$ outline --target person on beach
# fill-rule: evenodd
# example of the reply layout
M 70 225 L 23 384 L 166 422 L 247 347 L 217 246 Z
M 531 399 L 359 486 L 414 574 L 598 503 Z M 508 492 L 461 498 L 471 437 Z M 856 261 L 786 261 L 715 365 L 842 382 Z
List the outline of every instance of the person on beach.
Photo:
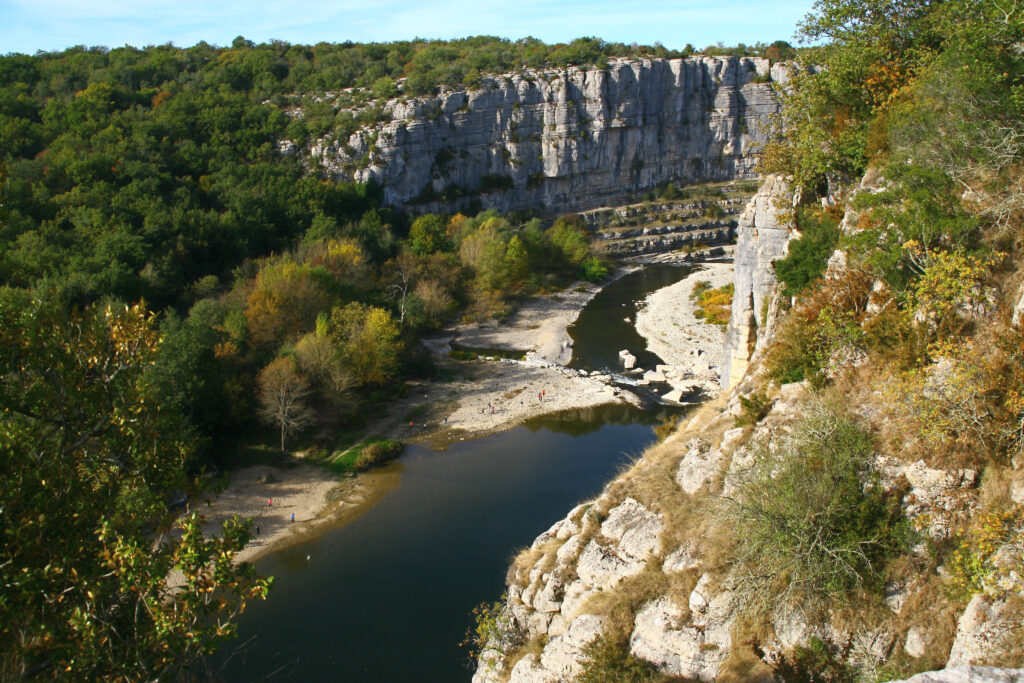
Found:
M 272 508 L 272 498 L 268 498 L 268 503 L 267 501 L 268 507 L 268 508 Z
M 294 523 L 295 519 L 295 514 L 293 513 L 295 512 L 291 513 L 291 523 Z
M 256 525 L 255 530 L 257 536 L 261 535 L 260 534 L 260 526 L 258 525 Z

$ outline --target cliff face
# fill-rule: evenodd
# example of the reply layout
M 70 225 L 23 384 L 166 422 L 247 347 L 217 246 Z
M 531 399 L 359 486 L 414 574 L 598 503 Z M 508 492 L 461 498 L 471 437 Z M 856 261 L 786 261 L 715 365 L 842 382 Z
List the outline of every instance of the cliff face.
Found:
M 778 108 L 769 79 L 785 77 L 785 69 L 771 68 L 767 59 L 696 57 L 672 60 L 613 60 L 606 69 L 580 69 L 519 73 L 484 79 L 481 89 L 443 94 L 439 97 L 389 101 L 384 107 L 391 120 L 354 134 L 348 140 L 324 139 L 311 146 L 311 155 L 331 177 L 364 181 L 374 179 L 384 185 L 386 201 L 394 206 L 410 203 L 413 210 L 442 211 L 478 197 L 483 207 L 503 210 L 536 209 L 554 212 L 575 211 L 612 203 L 666 181 L 691 182 L 754 177 L 755 147 L 763 140 L 764 123 Z
M 994 670 L 971 665 L 1020 663 L 1024 592 L 978 592 L 965 604 L 946 598 L 945 568 L 932 566 L 928 547 L 954 542 L 954 531 L 980 511 L 983 497 L 1001 489 L 1011 507 L 1024 504 L 1024 473 L 1005 467 L 987 489 L 978 471 L 946 459 L 908 458 L 903 441 L 877 443 L 869 465 L 883 491 L 899 491 L 902 514 L 919 535 L 902 571 L 887 578 L 875 612 L 867 618 L 837 610 L 802 610 L 771 601 L 761 606 L 756 625 L 746 621 L 750 598 L 734 574 L 716 511 L 730 498 L 741 497 L 745 478 L 763 454 L 783 452 L 806 415 L 822 408 L 807 382 L 781 385 L 768 382 L 748 352 L 770 343 L 771 324 L 759 326 L 753 316 L 772 300 L 775 282 L 770 263 L 785 254 L 789 237 L 779 199 L 793 205 L 789 187 L 779 178 L 768 178 L 741 217 L 735 280 L 736 303 L 729 330 L 733 357 L 722 373 L 731 390 L 699 410 L 672 437 L 648 450 L 632 469 L 608 484 L 600 496 L 573 509 L 517 557 L 509 572 L 503 631 L 508 641 L 482 652 L 474 683 L 506 681 L 545 683 L 574 680 L 588 667 L 589 645 L 598 639 L 622 645 L 627 655 L 651 663 L 660 674 L 704 681 L 772 680 L 772 667 L 795 649 L 815 639 L 841 647 L 843 658 L 870 676 L 881 676 L 887 662 L 912 670 L 950 666 L 943 672 L 915 677 L 913 681 L 1024 680 L 1024 670 Z M 877 391 L 852 387 L 845 399 L 853 412 L 879 430 L 886 409 Z M 761 391 L 770 404 L 753 425 L 740 399 Z M 837 277 L 845 259 L 832 259 L 825 278 Z M 929 370 L 937 387 L 945 380 L 942 363 Z M 1021 550 L 1007 542 L 996 554 L 1008 558 Z
M 733 302 L 730 320 L 727 328 L 720 382 L 724 390 L 734 386 L 744 374 L 757 343 L 759 327 L 766 324 L 769 317 L 767 309 L 775 292 L 776 278 L 773 266 L 775 260 L 785 257 L 792 234 L 791 222 L 784 212 L 793 207 L 792 194 L 785 180 L 777 176 L 769 176 L 739 218 L 736 233 L 735 274 Z

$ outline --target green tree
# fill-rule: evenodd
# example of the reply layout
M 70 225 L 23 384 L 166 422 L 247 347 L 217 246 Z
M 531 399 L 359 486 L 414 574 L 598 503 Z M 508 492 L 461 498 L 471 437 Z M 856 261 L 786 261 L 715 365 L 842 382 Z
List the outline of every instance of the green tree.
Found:
M 182 419 L 147 392 L 144 374 L 153 363 L 160 341 L 151 315 L 141 308 L 91 308 L 80 314 L 65 314 L 58 306 L 7 291 L 0 292 L 0 471 L 4 483 L 0 499 L 5 521 L 0 546 L 0 581 L 4 587 L 0 610 L 0 676 L 6 679 L 37 677 L 89 680 L 173 678 L 234 633 L 233 619 L 249 600 L 265 597 L 270 581 L 258 578 L 249 563 L 236 564 L 233 557 L 249 541 L 248 524 L 235 519 L 225 524 L 221 538 L 203 539 L 201 518 L 167 505 L 197 491 L 189 475 L 193 438 Z M 180 579 L 169 581 L 175 569 Z
M 351 303 L 342 308 L 336 308 L 332 311 L 330 321 L 330 334 L 339 346 L 345 367 L 349 369 L 359 384 L 383 384 L 397 373 L 399 356 L 402 347 L 399 326 L 387 310 L 358 303 Z
M 441 217 L 434 214 L 426 214 L 415 219 L 410 228 L 409 238 L 412 251 L 418 255 L 427 255 L 439 251 L 446 251 L 452 248 L 447 238 L 445 221 Z

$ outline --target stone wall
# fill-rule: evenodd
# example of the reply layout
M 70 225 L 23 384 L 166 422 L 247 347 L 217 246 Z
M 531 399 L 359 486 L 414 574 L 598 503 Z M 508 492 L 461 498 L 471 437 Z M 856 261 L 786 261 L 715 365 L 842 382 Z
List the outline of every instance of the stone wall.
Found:
M 559 213 L 618 203 L 668 180 L 682 183 L 752 178 L 767 118 L 779 108 L 769 79 L 785 77 L 785 69 L 773 68 L 762 58 L 694 57 L 686 59 L 616 59 L 604 69 L 572 68 L 485 78 L 480 89 L 445 93 L 435 98 L 394 99 L 384 106 L 391 120 L 342 140 L 325 138 L 312 145 L 310 153 L 328 175 L 343 180 L 377 181 L 383 185 L 387 204 L 417 211 L 447 211 L 477 199 L 483 207 L 510 210 L 532 209 Z M 466 197 L 446 202 L 426 201 L 447 189 L 469 193 Z

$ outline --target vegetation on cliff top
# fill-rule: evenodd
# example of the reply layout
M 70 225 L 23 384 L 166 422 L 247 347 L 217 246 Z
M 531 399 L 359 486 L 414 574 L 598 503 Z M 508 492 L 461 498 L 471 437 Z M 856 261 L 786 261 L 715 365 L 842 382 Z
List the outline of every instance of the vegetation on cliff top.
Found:
M 884 554 L 852 572 L 858 586 L 869 586 L 880 568 L 889 582 L 909 581 L 916 563 L 949 569 L 945 596 L 960 606 L 975 592 L 1004 600 L 1020 587 L 1006 577 L 1024 569 L 1019 547 L 1022 513 L 1001 483 L 1015 476 L 1024 450 L 1024 388 L 1022 331 L 1010 323 L 1010 311 L 1020 298 L 1024 196 L 1019 180 L 1024 163 L 1024 18 L 1019 5 L 970 1 L 904 3 L 821 0 L 801 27 L 805 39 L 825 42 L 804 54 L 805 67 L 792 82 L 761 163 L 764 170 L 789 175 L 801 201 L 790 217 L 803 236 L 790 244 L 789 256 L 775 264 L 787 310 L 764 360 L 769 377 L 779 382 L 807 380 L 828 394 L 856 393 L 870 404 L 860 411 L 881 452 L 940 469 L 970 468 L 982 472 L 981 510 L 972 522 L 966 514 L 953 524 L 951 541 L 929 541 L 926 557 L 903 551 L 897 537 L 876 531 L 868 535 Z M 742 548 L 776 560 L 785 576 L 797 576 L 804 560 L 798 554 L 812 534 L 788 541 L 766 534 L 764 521 L 786 516 L 754 516 L 741 527 Z M 1022 638 L 1018 637 L 1000 663 L 1020 665 Z M 773 480 L 773 504 L 783 505 L 788 488 Z M 863 495 L 870 501 L 871 476 L 861 473 Z M 786 582 L 769 593 L 773 597 L 794 587 Z M 823 277 L 834 248 L 840 251 Z M 889 668 L 889 678 L 909 670 Z M 845 517 L 861 524 L 860 512 Z

